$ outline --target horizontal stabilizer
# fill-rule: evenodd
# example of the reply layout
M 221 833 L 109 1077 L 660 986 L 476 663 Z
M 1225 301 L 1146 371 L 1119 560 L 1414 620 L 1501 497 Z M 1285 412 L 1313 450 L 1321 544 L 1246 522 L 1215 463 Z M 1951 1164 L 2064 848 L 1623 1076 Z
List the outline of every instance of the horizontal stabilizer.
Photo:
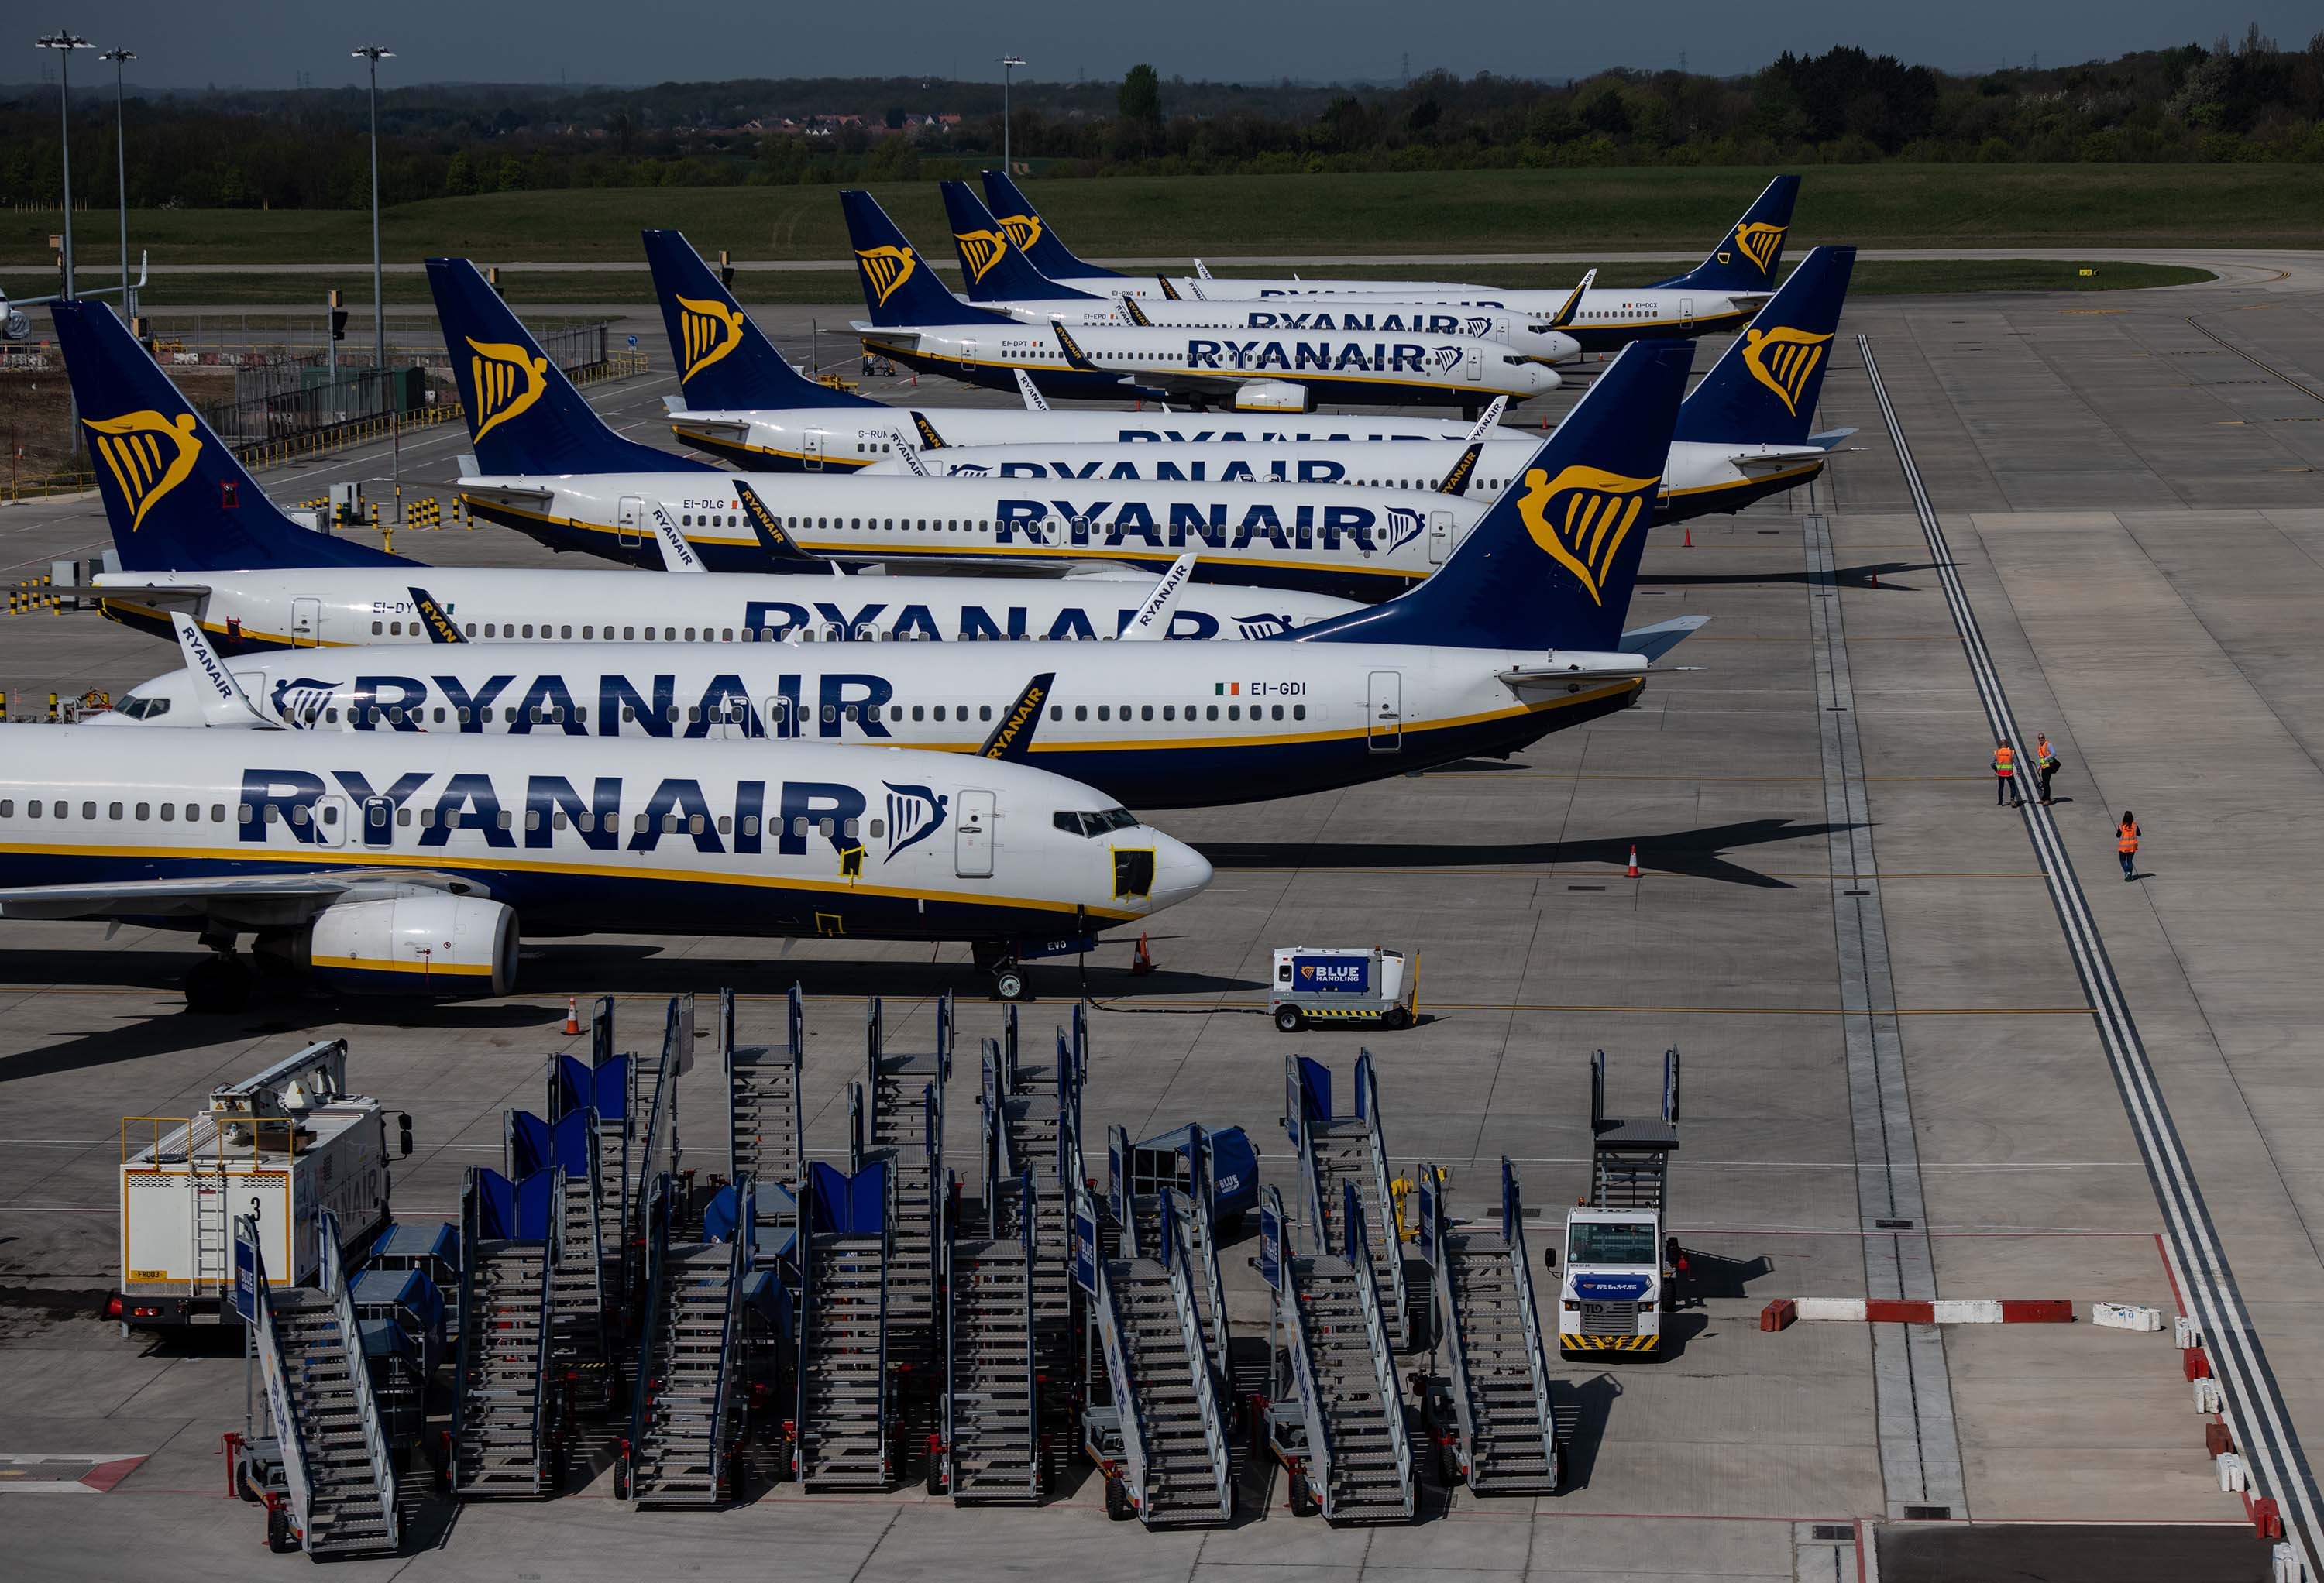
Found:
M 1625 630 L 1620 638 L 1620 652 L 1640 656 L 1650 662 L 1659 658 L 1709 622 L 1708 616 L 1683 616 L 1645 627 Z

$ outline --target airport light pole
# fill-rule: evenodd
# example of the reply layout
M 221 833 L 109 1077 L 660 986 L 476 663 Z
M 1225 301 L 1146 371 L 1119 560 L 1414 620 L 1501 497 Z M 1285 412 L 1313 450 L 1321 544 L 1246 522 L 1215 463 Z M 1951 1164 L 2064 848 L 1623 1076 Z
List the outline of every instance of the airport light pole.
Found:
M 381 259 L 377 104 L 377 69 L 381 60 L 395 58 L 393 51 L 379 45 L 365 45 L 352 51 L 352 57 L 367 60 L 369 74 L 371 196 L 374 265 L 375 332 L 375 373 L 390 418 L 394 504 L 399 519 L 401 505 L 400 458 L 400 404 L 390 383 L 385 353 L 383 276 Z
M 124 69 L 126 62 L 138 57 L 123 47 L 101 53 L 98 59 L 113 62 L 116 68 L 116 173 L 119 220 L 121 286 L 123 300 L 122 318 L 134 327 L 136 306 L 130 290 L 126 225 L 125 132 L 123 106 L 124 93 Z
M 1011 52 L 1001 57 L 999 62 L 1004 68 L 1003 175 L 1011 175 L 1010 156 L 1010 73 L 1028 63 L 1021 58 Z
M 60 125 L 63 160 L 62 186 L 64 219 L 62 229 L 62 299 L 69 300 L 74 297 L 74 282 L 69 154 L 69 90 L 70 53 L 77 49 L 93 48 L 89 41 L 61 29 L 55 33 L 40 37 L 36 41 L 39 48 L 60 52 Z

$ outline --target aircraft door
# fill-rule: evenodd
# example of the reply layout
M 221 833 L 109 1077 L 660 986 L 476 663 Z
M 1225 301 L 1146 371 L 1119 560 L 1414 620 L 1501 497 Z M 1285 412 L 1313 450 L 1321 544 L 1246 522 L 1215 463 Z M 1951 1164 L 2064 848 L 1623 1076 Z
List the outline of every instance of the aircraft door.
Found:
M 762 701 L 761 718 L 766 735 L 770 738 L 781 739 L 795 735 L 795 731 L 788 699 L 780 695 L 770 695 Z
M 955 834 L 955 870 L 957 878 L 987 879 L 993 875 L 992 829 L 996 816 L 996 795 L 990 791 L 964 789 L 959 795 Z
M 820 431 L 807 431 L 802 436 L 803 471 L 817 472 L 824 470 L 825 458 L 825 436 Z
M 294 598 L 291 602 L 291 619 L 290 631 L 293 649 L 319 646 L 320 639 L 320 600 L 314 598 Z
M 1691 326 L 1693 317 L 1692 298 L 1682 298 L 1679 302 L 1679 317 L 1683 326 Z
M 1482 356 L 1480 349 L 1473 346 L 1466 351 L 1463 362 L 1465 380 L 1471 382 L 1480 382 L 1482 379 Z
M 389 798 L 375 796 L 362 800 L 359 816 L 364 827 L 364 841 L 373 844 L 386 844 L 392 839 L 388 833 L 394 815 L 394 810 Z
M 1367 733 L 1369 749 L 1375 753 L 1400 752 L 1403 717 L 1400 672 L 1378 669 L 1370 673 L 1368 691 Z
M 960 343 L 957 359 L 959 366 L 963 369 L 970 369 L 975 365 L 977 344 L 974 340 L 964 340 Z
M 338 848 L 345 845 L 348 835 L 347 800 L 333 794 L 316 799 L 311 815 L 318 844 L 328 848 Z
M 1430 566 L 1442 566 L 1448 557 L 1452 541 L 1452 513 L 1448 511 L 1431 511 L 1428 536 L 1428 557 Z
M 616 526 L 619 544 L 625 548 L 634 548 L 639 545 L 646 525 L 648 506 L 642 497 L 626 496 L 621 498 L 618 508 Z
M 715 741 L 736 741 L 747 739 L 751 735 L 749 722 L 750 706 L 747 699 L 729 695 L 712 706 L 707 721 L 706 738 Z

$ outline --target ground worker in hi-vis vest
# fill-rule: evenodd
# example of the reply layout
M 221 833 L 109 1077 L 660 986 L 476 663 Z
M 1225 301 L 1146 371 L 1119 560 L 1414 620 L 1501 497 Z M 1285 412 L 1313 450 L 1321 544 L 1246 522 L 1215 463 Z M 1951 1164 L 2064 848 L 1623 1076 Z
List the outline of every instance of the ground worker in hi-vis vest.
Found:
M 2139 848 L 2140 830 L 2132 811 L 2126 809 L 2122 815 L 2117 832 L 2117 851 L 2124 879 L 2128 882 L 2135 878 L 2135 855 Z
M 2039 781 L 2040 801 L 2044 805 L 2052 805 L 2052 781 L 2061 764 L 2044 732 L 2039 736 L 2034 756 L 2034 767 Z
M 1993 754 L 1992 766 L 1997 780 L 1997 807 L 2006 800 L 2011 806 L 2019 805 L 2021 801 L 2016 789 L 2015 777 L 2015 750 L 2006 741 L 1997 743 Z

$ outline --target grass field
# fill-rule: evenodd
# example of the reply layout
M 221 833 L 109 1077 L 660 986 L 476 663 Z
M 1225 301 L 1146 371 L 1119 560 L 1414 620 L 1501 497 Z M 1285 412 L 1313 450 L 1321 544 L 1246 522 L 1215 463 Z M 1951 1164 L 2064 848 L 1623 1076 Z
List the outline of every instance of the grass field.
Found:
M 1859 261 L 1851 278 L 1851 292 L 1866 296 L 1994 291 L 2086 291 L 2186 284 L 2211 278 L 2200 269 L 2105 260 L 2101 255 L 2089 265 L 2036 260 Z M 368 271 L 346 276 L 195 273 L 154 277 L 141 296 L 150 312 L 194 306 L 281 307 L 305 299 L 318 304 L 332 283 L 342 287 L 359 320 L 372 299 Z M 521 272 L 503 276 L 507 299 L 514 304 L 647 306 L 653 301 L 650 275 L 640 272 Z M 837 306 L 850 315 L 862 311 L 856 277 L 851 271 L 754 272 L 737 278 L 736 293 L 745 306 Z M 1571 288 L 1578 272 L 1564 266 L 1477 266 L 1459 272 L 1482 284 L 1514 289 L 1550 290 Z M 1674 266 L 1625 262 L 1600 269 L 1600 286 L 1640 285 L 1670 276 Z M 385 297 L 391 304 L 420 305 L 430 301 L 424 275 L 384 276 Z M 1342 272 L 1351 278 L 1392 277 L 1410 269 L 1351 268 Z M 2092 277 L 2080 276 L 2079 267 L 2096 268 Z
M 1709 246 L 1775 171 L 1729 167 L 1322 176 L 1092 179 L 1038 183 L 1032 195 L 1067 244 L 1088 256 L 1573 251 Z M 2155 244 L 2324 245 L 2324 165 L 1895 165 L 1808 167 L 1791 246 L 1842 241 L 1869 246 Z M 641 226 L 678 226 L 706 253 L 728 248 L 737 259 L 844 259 L 848 248 L 834 188 L 658 188 L 513 193 L 398 205 L 383 215 L 383 253 L 403 262 L 453 249 L 486 262 L 635 260 Z M 366 211 L 177 210 L 133 212 L 132 248 L 151 248 L 155 263 L 352 262 L 370 256 Z M 948 254 L 940 198 L 933 181 L 874 189 L 892 216 L 925 249 Z M 0 213 L 0 267 L 47 266 L 58 213 Z M 112 255 L 113 215 L 91 210 L 78 235 L 85 262 L 101 270 Z

